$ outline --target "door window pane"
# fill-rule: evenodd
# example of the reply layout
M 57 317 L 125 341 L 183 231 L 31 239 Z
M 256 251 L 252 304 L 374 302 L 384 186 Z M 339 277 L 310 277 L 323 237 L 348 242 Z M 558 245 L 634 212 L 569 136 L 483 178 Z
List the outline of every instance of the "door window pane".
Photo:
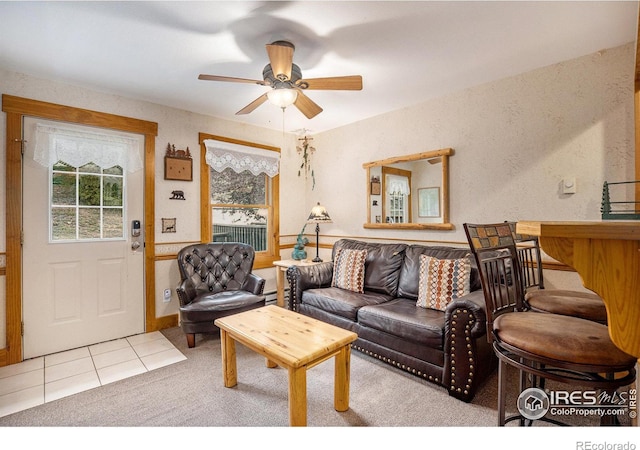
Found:
M 97 173 L 97 174 L 101 173 L 101 167 L 91 162 L 89 163 L 84 165 L 79 168 L 80 173 L 81 172 L 88 173 Z
M 80 208 L 78 219 L 79 223 L 78 230 L 78 239 L 99 239 L 100 237 L 101 222 L 100 217 L 100 208 Z
M 103 210 L 103 222 L 104 238 L 118 238 L 122 237 L 123 221 L 123 211 L 121 208 L 115 209 L 108 208 Z
M 92 175 L 79 175 L 79 204 L 83 206 L 100 206 L 101 198 L 101 194 L 100 177 Z
M 59 161 L 52 166 L 51 175 L 51 241 L 118 239 L 124 239 L 125 235 L 124 225 L 125 221 L 124 213 L 125 181 L 123 170 L 120 166 L 114 166 L 104 170 L 93 162 L 76 169 L 63 161 Z
M 123 175 L 123 168 L 119 166 L 114 166 L 106 169 L 104 169 L 104 173 L 106 174 L 115 175 Z
M 68 171 L 75 172 L 76 168 L 62 161 L 59 161 L 53 165 L 53 170 L 58 172 L 63 171 Z
M 76 240 L 76 208 L 61 208 L 57 207 L 52 209 L 51 213 L 52 227 L 52 240 Z
M 104 190 L 103 194 L 104 206 L 123 206 L 122 190 L 123 177 L 104 177 Z
M 60 173 L 53 173 L 52 190 L 52 204 L 57 205 L 76 205 L 76 177 L 74 174 Z

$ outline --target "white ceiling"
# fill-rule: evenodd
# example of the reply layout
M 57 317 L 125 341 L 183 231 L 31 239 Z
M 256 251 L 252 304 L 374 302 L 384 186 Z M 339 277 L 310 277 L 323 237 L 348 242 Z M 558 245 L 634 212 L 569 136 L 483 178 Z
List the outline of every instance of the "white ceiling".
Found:
M 263 86 L 197 80 L 202 73 L 261 80 L 263 68 L 268 62 L 264 44 L 283 39 L 295 43 L 294 62 L 299 65 L 305 78 L 361 74 L 363 91 L 307 91 L 307 95 L 325 110 L 310 121 L 292 106 L 285 111 L 285 131 L 305 130 L 320 132 L 470 87 L 636 40 L 637 1 L 535 1 L 389 1 L 282 1 L 248 2 L 244 1 L 174 2 L 62 2 L 0 1 L 0 67 L 200 113 L 281 130 L 284 118 L 278 108 L 266 102 L 250 115 L 236 116 L 236 112 L 269 89 Z

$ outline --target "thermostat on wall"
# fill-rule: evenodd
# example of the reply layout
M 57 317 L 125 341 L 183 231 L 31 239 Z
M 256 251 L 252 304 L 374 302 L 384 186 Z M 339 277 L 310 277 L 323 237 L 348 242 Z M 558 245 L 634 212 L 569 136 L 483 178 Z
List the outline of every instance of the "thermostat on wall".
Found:
M 562 193 L 565 194 L 575 194 L 576 192 L 576 179 L 572 177 L 573 178 L 566 178 L 562 180 Z

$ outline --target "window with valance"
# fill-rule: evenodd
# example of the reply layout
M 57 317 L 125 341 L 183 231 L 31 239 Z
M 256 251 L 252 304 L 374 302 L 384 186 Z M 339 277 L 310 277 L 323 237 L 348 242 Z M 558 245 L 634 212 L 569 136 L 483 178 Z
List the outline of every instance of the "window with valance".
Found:
M 208 184 L 202 187 L 208 191 L 210 210 L 205 212 L 211 216 L 211 229 L 202 237 L 214 241 L 232 241 L 248 243 L 253 246 L 256 251 L 255 267 L 269 267 L 275 259 L 278 245 L 279 223 L 277 205 L 279 194 L 279 170 L 280 154 L 279 149 L 240 141 L 215 139 L 210 135 L 201 135 L 203 147 L 203 160 L 209 168 Z
M 402 176 L 390 174 L 385 174 L 385 185 L 386 194 L 385 198 L 386 202 L 385 207 L 385 223 L 406 223 L 410 220 L 408 195 L 410 195 L 410 186 L 407 176 Z
M 126 172 L 134 172 L 142 169 L 143 165 L 139 151 L 140 143 L 137 138 L 95 132 L 91 129 L 80 130 L 46 124 L 36 124 L 34 160 L 48 169 L 50 176 L 49 211 L 50 228 L 50 242 L 71 241 L 86 241 L 124 239 L 125 235 L 124 219 L 125 215 L 124 209 L 126 194 Z

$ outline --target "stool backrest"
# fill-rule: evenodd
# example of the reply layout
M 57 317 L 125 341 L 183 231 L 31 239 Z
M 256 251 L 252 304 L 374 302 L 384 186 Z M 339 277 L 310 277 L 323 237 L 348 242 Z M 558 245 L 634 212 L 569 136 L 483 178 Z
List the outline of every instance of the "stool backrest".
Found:
M 522 281 L 524 290 L 532 288 L 544 289 L 544 282 L 541 252 L 538 237 L 536 236 L 518 233 L 516 231 L 516 222 L 506 222 L 510 226 L 517 250 L 520 263 Z
M 523 287 L 521 279 L 520 262 L 509 223 L 479 224 L 471 224 L 465 223 L 464 227 L 471 250 L 476 260 L 480 273 L 480 277 L 486 304 L 487 335 L 490 342 L 493 338 L 493 320 L 499 315 L 505 313 L 525 310 Z

